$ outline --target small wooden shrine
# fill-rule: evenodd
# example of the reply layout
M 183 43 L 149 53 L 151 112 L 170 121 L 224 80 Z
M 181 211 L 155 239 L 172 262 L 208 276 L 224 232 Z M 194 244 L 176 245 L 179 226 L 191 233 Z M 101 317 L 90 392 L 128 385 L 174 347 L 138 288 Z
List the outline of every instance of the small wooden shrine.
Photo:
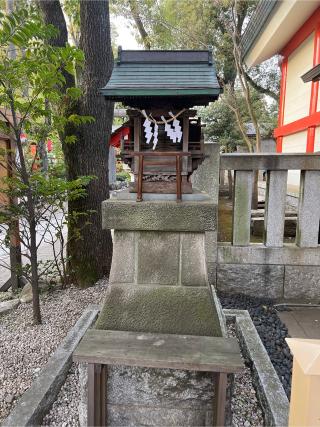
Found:
M 142 201 L 142 193 L 176 193 L 179 201 L 183 193 L 192 193 L 191 175 L 204 159 L 204 145 L 201 120 L 197 115 L 197 111 L 190 107 L 204 105 L 217 99 L 221 90 L 217 79 L 211 51 L 124 51 L 119 48 L 119 54 L 110 80 L 102 92 L 107 99 L 120 101 L 130 108 L 127 112 L 130 121 L 125 124 L 129 129 L 129 138 L 122 141 L 122 158 L 132 168 L 135 178 L 129 191 L 137 192 L 137 200 Z
M 137 192 L 137 200 L 142 201 L 142 193 L 150 192 L 142 203 L 133 202 L 134 195 L 122 190 L 102 203 L 102 228 L 114 230 L 112 263 L 105 301 L 94 328 L 86 333 L 74 355 L 74 361 L 88 363 L 88 425 L 131 426 L 185 426 L 230 425 L 231 401 L 227 397 L 227 385 L 232 383 L 232 374 L 242 368 L 239 347 L 235 339 L 225 337 L 225 320 L 213 286 L 216 267 L 216 240 L 218 186 L 214 186 L 212 198 L 205 192 L 185 194 L 182 202 L 176 203 L 172 194 L 176 192 L 178 201 L 182 199 L 182 194 L 192 192 L 190 176 L 204 158 L 203 141 L 200 121 L 192 107 L 214 101 L 220 92 L 210 51 L 120 51 L 111 79 L 102 91 L 107 98 L 122 102 L 129 107 L 125 135 L 122 142 L 122 156 L 132 168 L 135 178 L 131 191 Z M 217 183 L 219 171 L 216 167 L 212 181 Z

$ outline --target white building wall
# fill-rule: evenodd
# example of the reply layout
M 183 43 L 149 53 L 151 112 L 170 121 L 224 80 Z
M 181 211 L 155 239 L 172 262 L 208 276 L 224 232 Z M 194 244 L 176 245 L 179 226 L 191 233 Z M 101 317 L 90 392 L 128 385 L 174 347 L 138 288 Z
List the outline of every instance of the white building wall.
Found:
M 302 81 L 301 76 L 312 68 L 313 64 L 313 56 L 314 34 L 313 32 L 288 58 L 288 65 L 285 100 L 284 123 L 285 125 L 309 115 L 311 88 L 311 82 L 305 83 Z
M 307 129 L 305 131 L 290 135 L 283 137 L 283 153 L 306 153 L 307 133 Z M 300 171 L 296 170 L 288 170 L 288 191 L 296 193 L 299 191 L 300 177 Z
M 315 138 L 315 142 L 314 151 L 316 152 L 320 152 L 320 126 L 316 128 Z

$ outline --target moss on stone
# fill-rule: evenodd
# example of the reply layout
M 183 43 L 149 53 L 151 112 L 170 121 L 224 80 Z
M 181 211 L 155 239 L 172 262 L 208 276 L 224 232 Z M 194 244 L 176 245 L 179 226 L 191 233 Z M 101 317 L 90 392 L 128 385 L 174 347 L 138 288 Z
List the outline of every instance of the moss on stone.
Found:
M 162 333 L 207 336 L 222 336 L 219 320 L 209 289 L 204 287 L 150 286 L 130 286 L 112 285 L 108 291 L 104 305 L 96 324 L 96 328 L 100 329 L 119 330 L 139 332 Z
M 174 201 L 145 201 L 141 204 L 134 201 L 109 199 L 102 203 L 102 225 L 104 229 L 128 230 L 163 231 L 178 231 L 195 232 L 212 231 L 216 230 L 216 221 L 217 205 L 212 202 L 212 200 L 197 202 L 185 201 L 181 203 L 177 203 Z

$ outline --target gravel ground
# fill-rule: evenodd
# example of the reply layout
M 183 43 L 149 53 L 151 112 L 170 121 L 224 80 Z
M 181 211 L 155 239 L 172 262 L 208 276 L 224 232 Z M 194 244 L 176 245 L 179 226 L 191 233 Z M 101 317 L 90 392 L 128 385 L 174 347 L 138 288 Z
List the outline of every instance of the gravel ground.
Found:
M 286 327 L 277 315 L 277 311 L 273 306 L 272 300 L 251 297 L 240 294 L 236 295 L 227 295 L 220 292 L 219 297 L 223 308 L 244 309 L 248 310 L 255 326 L 272 362 L 275 369 L 281 381 L 288 398 L 290 399 L 291 387 L 292 361 L 292 356 L 285 340 L 289 335 Z
M 257 400 L 256 394 L 253 386 L 250 368 L 245 367 L 244 371 L 235 375 L 235 380 L 234 391 L 232 401 L 233 423 L 233 427 L 254 427 L 263 426 L 263 416 L 262 411 Z M 65 383 L 60 392 L 56 401 L 52 406 L 51 410 L 43 420 L 43 426 L 58 427 L 79 427 L 78 414 L 78 406 L 80 402 L 80 397 L 79 376 L 77 364 L 73 364 Z M 230 336 L 236 336 L 233 324 L 228 324 L 228 331 Z
M 58 427 L 79 427 L 78 407 L 80 400 L 79 372 L 77 363 L 73 363 L 65 382 L 61 389 L 55 402 L 54 402 L 50 411 L 43 420 L 43 426 Z
M 107 282 L 101 281 L 93 287 L 85 289 L 70 287 L 64 290 L 56 290 L 41 295 L 42 325 L 36 326 L 32 324 L 32 304 L 22 304 L 14 310 L 0 318 L 0 424 L 15 405 L 19 397 L 29 388 L 41 369 L 64 337 L 82 314 L 83 310 L 90 304 L 96 304 L 101 302 L 104 296 Z
M 250 368 L 246 366 L 243 372 L 235 374 L 235 381 L 232 402 L 233 426 L 238 427 L 248 427 L 252 426 L 254 427 L 263 426 L 263 414 L 257 399 L 256 393 L 253 385 L 251 372 Z M 228 334 L 229 336 L 236 337 L 235 328 L 234 324 L 230 322 L 227 326 Z

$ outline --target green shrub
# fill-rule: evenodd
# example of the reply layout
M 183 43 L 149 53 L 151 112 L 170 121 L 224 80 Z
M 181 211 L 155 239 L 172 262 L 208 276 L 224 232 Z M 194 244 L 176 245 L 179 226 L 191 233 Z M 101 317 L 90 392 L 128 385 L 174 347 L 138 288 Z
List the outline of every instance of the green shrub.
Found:
M 126 181 L 130 181 L 131 177 L 130 179 L 130 174 L 127 172 L 123 171 L 116 174 L 116 180 L 119 181 L 123 182 Z

